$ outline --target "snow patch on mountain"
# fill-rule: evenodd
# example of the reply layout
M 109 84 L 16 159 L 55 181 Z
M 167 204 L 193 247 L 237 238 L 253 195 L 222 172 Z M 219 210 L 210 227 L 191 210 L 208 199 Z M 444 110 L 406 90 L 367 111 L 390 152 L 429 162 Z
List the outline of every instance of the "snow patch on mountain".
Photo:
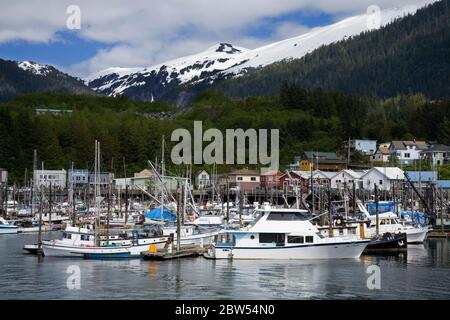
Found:
M 21 62 L 17 62 L 18 67 L 25 71 L 26 71 L 30 72 L 36 75 L 44 76 L 49 74 L 52 70 L 54 68 L 48 65 L 40 64 L 30 61 L 23 61 Z

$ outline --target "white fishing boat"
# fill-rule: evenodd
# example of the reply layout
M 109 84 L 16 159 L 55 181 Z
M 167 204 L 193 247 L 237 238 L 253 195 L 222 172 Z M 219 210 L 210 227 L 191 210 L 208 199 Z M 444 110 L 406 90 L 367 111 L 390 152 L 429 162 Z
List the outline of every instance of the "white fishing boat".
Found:
M 4 218 L 0 217 L 0 234 L 17 234 L 18 230 L 18 227 L 6 221 Z
M 180 241 L 180 246 L 183 247 L 200 246 L 204 246 L 211 245 L 216 237 L 219 233 L 220 229 L 218 228 L 207 228 L 191 225 L 182 225 L 180 228 L 180 232 L 181 236 Z M 165 237 L 170 237 L 172 234 L 175 244 L 177 241 L 177 229 L 176 225 L 171 225 L 163 227 L 163 233 Z
M 148 250 L 150 245 L 154 244 L 159 249 L 164 247 L 167 241 L 167 237 L 164 237 L 161 232 L 157 233 L 148 233 L 140 235 L 138 233 L 134 238 L 117 234 L 111 234 L 107 239 L 107 235 L 99 236 L 100 241 L 98 246 L 96 246 L 95 238 L 95 234 L 92 228 L 84 228 L 69 226 L 63 231 L 62 239 L 49 240 L 45 240 L 42 242 L 42 246 L 45 256 L 82 256 L 86 253 L 92 253 L 91 248 L 98 248 L 98 252 L 115 251 L 114 248 L 119 247 L 129 248 L 127 247 L 136 246 L 132 250 L 133 254 L 139 250 L 143 251 Z
M 378 215 L 379 223 L 379 234 L 390 233 L 406 233 L 407 237 L 407 243 L 423 243 L 426 239 L 429 231 L 429 226 L 414 226 L 401 223 L 398 219 L 397 215 L 392 212 L 385 212 Z M 367 230 L 373 237 L 376 233 L 376 215 L 370 215 L 364 205 L 358 200 L 357 204 L 361 212 L 365 214 L 366 218 L 370 220 L 370 224 Z
M 217 259 L 323 259 L 358 258 L 371 240 L 352 237 L 324 237 L 311 222 L 307 210 L 291 209 L 273 209 L 269 207 L 260 210 L 258 216 L 248 227 L 238 230 L 223 230 L 221 234 L 223 242 L 214 243 L 212 247 L 208 252 L 209 257 Z M 232 239 L 228 243 L 225 238 Z

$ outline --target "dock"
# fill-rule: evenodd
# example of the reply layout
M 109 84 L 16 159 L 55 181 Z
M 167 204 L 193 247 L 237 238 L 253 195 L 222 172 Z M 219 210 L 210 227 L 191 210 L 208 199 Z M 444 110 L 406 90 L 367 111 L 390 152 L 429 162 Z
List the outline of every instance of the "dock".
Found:
M 428 233 L 428 238 L 449 238 L 450 234 L 450 232 L 443 232 L 433 231 Z
M 147 251 L 143 252 L 142 255 L 144 260 L 160 260 L 158 261 L 191 257 L 195 257 L 200 256 L 207 252 L 207 248 L 203 247 L 192 247 L 188 248 L 183 248 L 178 251 L 175 248 L 171 253 L 168 249 L 159 250 L 155 252 Z

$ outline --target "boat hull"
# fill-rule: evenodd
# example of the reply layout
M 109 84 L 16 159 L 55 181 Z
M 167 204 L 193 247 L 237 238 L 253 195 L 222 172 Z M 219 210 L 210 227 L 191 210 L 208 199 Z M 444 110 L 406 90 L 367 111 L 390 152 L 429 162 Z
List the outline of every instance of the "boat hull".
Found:
M 0 226 L 0 234 L 17 234 L 18 232 L 18 228 L 15 226 L 7 226 L 4 225 Z
M 213 246 L 210 256 L 216 259 L 333 259 L 354 258 L 358 258 L 368 244 L 370 240 L 361 240 L 363 241 L 340 243 L 336 243 L 309 245 L 290 246 L 270 247 L 236 247 L 217 245 Z
M 407 251 L 407 235 L 404 233 L 400 233 L 398 234 L 393 234 L 384 236 L 371 242 L 364 250 L 363 254 L 387 254 L 405 252 Z
M 406 231 L 407 237 L 407 243 L 422 243 L 426 240 L 428 231 L 428 227 L 424 227 L 420 228 L 410 229 Z
M 71 257 L 94 258 L 98 259 L 101 258 L 113 258 L 114 256 L 122 258 L 125 257 L 140 257 L 141 252 L 150 250 L 150 247 L 153 243 L 159 249 L 164 247 L 166 241 L 154 241 L 156 242 L 141 244 L 132 246 L 100 247 L 83 247 L 67 246 L 43 242 L 42 248 L 45 256 L 50 257 Z

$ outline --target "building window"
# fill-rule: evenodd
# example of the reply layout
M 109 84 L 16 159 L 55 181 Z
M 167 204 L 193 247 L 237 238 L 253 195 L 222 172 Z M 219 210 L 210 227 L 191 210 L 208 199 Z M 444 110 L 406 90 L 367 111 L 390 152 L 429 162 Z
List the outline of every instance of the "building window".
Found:
M 243 179 L 243 177 L 237 177 L 238 182 L 239 181 L 242 181 Z
M 251 181 L 256 181 L 256 177 L 251 177 Z
M 379 184 L 382 185 L 383 184 L 383 180 L 379 180 Z
M 406 158 L 410 158 L 410 153 L 405 153 L 404 156 Z

